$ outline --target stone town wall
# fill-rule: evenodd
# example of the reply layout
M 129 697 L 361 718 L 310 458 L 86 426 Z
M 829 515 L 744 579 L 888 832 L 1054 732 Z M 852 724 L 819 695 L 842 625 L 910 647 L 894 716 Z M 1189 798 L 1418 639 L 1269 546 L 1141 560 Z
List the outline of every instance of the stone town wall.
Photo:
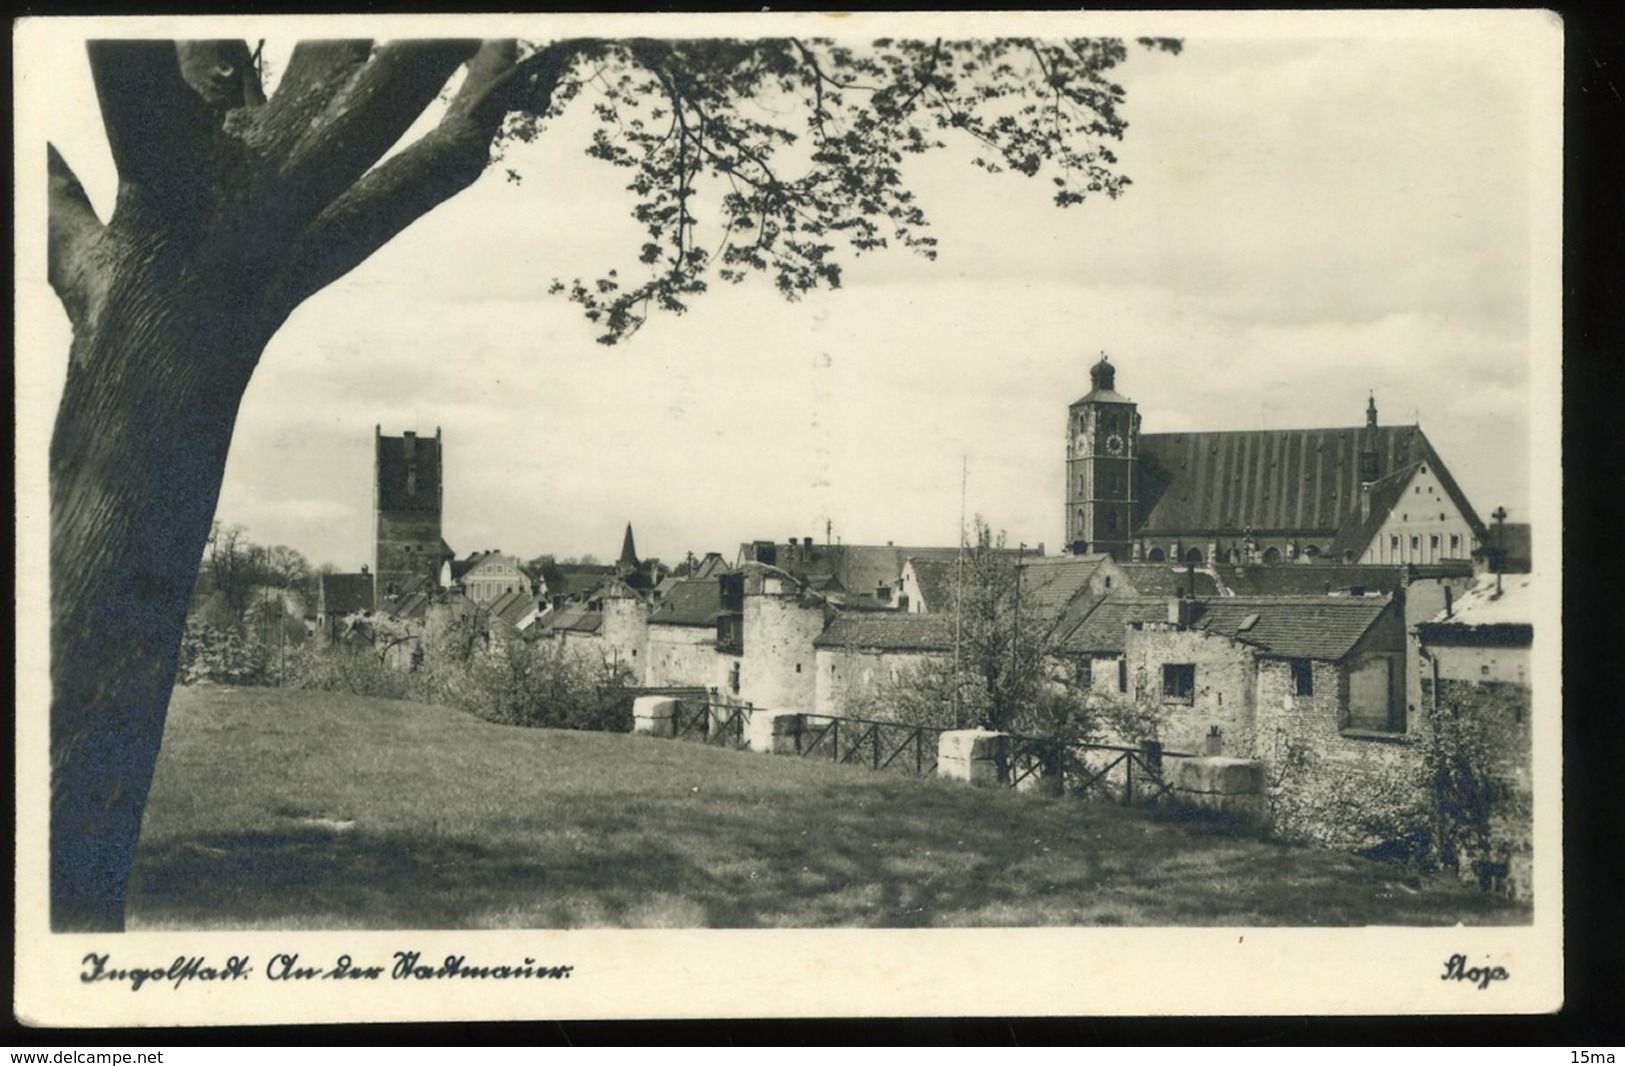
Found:
M 863 711 L 873 711 L 872 701 L 883 694 L 889 683 L 929 667 L 934 659 L 943 658 L 940 653 L 826 647 L 816 649 L 816 677 L 814 709 L 818 715 L 872 717 Z
M 643 683 L 648 687 L 696 687 L 721 688 L 727 684 L 728 663 L 733 659 L 716 651 L 716 630 L 710 627 L 650 624 L 647 628 L 646 664 Z
M 779 710 L 810 710 L 816 702 L 816 656 L 812 641 L 823 632 L 825 619 L 822 604 L 802 604 L 797 593 L 789 591 L 783 594 L 758 594 L 745 596 L 743 612 L 743 653 L 739 697 L 755 706 Z
M 606 598 L 602 604 L 603 617 L 600 629 L 600 636 L 606 653 L 614 664 L 630 673 L 637 684 L 644 684 L 648 654 L 648 607 L 642 600 L 627 596 Z
M 1265 762 L 1266 788 L 1271 795 L 1276 835 L 1291 839 L 1308 839 L 1330 844 L 1357 846 L 1377 842 L 1389 832 L 1402 829 L 1426 798 L 1419 790 L 1421 754 L 1417 737 L 1408 733 L 1385 734 L 1344 730 L 1343 721 L 1349 689 L 1348 670 L 1336 664 L 1311 660 L 1312 693 L 1300 696 L 1290 661 L 1261 658 L 1258 666 L 1257 727 L 1251 736 L 1237 736 L 1234 754 L 1255 756 Z

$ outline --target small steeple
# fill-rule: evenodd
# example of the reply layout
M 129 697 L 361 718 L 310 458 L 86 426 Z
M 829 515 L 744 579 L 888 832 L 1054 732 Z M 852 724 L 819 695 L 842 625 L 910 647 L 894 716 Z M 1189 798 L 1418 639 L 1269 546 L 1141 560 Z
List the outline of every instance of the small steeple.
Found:
M 1115 391 L 1114 387 L 1115 369 L 1110 363 L 1106 354 L 1102 352 L 1100 361 L 1093 366 L 1090 371 L 1091 382 L 1093 390 Z
M 1366 425 L 1374 429 L 1378 424 L 1377 418 L 1378 416 L 1373 392 L 1369 393 L 1368 406 L 1366 412 Z
M 628 522 L 623 540 L 623 544 L 617 566 L 629 570 L 636 570 L 640 564 L 636 555 L 632 525 Z

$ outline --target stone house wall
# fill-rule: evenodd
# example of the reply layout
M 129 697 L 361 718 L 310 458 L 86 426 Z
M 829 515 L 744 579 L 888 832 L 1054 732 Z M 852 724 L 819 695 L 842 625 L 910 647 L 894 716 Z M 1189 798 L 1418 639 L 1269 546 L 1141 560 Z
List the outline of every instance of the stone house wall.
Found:
M 1167 623 L 1146 623 L 1140 628 L 1127 631 L 1125 652 L 1131 689 L 1129 697 L 1160 712 L 1159 740 L 1170 750 L 1202 753 L 1214 726 L 1219 729 L 1221 737 L 1250 734 L 1254 726 L 1254 704 L 1257 669 L 1254 650 L 1229 638 L 1191 629 L 1181 629 Z M 1184 663 L 1194 667 L 1194 687 L 1189 699 L 1164 694 L 1165 666 Z M 1111 690 L 1115 692 L 1115 676 L 1110 676 Z

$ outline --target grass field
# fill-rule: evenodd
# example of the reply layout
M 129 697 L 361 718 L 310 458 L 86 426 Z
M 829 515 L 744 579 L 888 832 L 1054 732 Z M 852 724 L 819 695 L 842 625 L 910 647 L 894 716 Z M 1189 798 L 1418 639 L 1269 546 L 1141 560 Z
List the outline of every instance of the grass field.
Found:
M 1400 869 L 1345 855 L 1237 839 L 1144 811 L 1042 797 L 645 737 L 504 727 L 439 707 L 330 693 L 228 688 L 177 688 L 131 885 L 130 928 L 449 928 L 1151 925 L 1425 925 L 1522 923 L 1530 911 L 1442 878 L 1419 880 Z

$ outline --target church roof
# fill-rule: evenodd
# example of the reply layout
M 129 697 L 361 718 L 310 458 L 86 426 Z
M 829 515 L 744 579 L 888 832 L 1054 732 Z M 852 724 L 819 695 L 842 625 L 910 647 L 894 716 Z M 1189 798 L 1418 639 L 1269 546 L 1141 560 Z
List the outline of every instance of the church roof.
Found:
M 1477 520 L 1418 426 L 1390 426 L 1307 429 L 1144 434 L 1139 438 L 1137 533 L 1158 535 L 1203 534 L 1218 532 L 1300 532 L 1332 537 L 1360 510 L 1360 457 L 1363 435 L 1371 434 L 1379 475 L 1398 471 L 1428 461 L 1476 528 Z

